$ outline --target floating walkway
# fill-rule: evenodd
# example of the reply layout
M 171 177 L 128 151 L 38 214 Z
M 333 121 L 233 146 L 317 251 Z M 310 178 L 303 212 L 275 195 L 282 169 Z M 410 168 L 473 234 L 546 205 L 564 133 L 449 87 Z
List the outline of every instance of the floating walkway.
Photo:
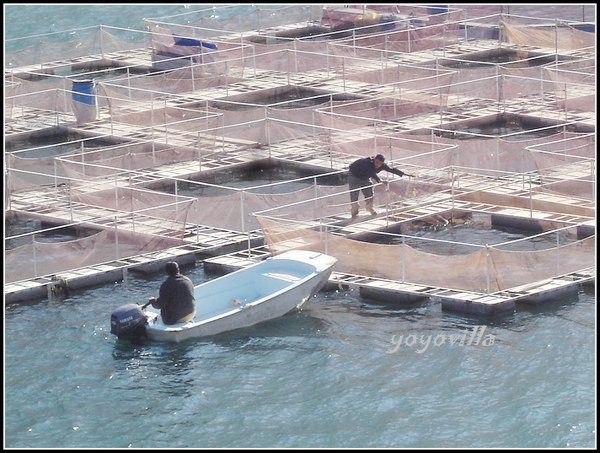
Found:
M 441 303 L 442 310 L 480 316 L 493 316 L 513 311 L 517 303 L 539 304 L 566 293 L 577 292 L 580 287 L 595 283 L 595 267 L 538 282 L 488 294 L 424 285 L 345 273 L 333 272 L 326 289 L 358 289 L 361 296 L 376 301 L 396 304 L 400 306 L 408 306 L 428 300 Z M 228 273 L 252 264 L 270 255 L 265 247 L 209 258 L 204 261 L 205 271 L 213 273 Z
M 190 244 L 179 247 L 166 250 L 113 261 L 38 277 L 17 282 L 5 283 L 4 290 L 5 305 L 36 299 L 58 297 L 64 297 L 72 290 L 88 288 L 98 285 L 123 281 L 127 278 L 129 270 L 135 270 L 145 273 L 153 273 L 163 268 L 166 261 L 175 260 L 181 265 L 194 263 L 196 251 Z
M 60 60 L 10 68 L 5 68 L 5 78 L 34 76 L 57 75 L 88 69 L 92 71 L 99 68 L 129 68 L 137 73 L 142 72 L 150 72 L 152 69 L 152 47 L 142 47 L 142 48 L 96 54 Z
M 593 267 L 575 272 L 489 294 L 424 285 L 346 273 L 333 272 L 326 290 L 341 289 L 358 289 L 361 296 L 376 301 L 406 306 L 428 300 L 441 303 L 442 310 L 478 316 L 494 316 L 513 311 L 517 303 L 540 304 L 564 294 L 577 292 L 581 286 L 594 286 L 596 271 Z M 188 243 L 178 247 L 59 273 L 5 285 L 5 305 L 28 300 L 49 297 L 64 297 L 70 291 L 107 283 L 127 280 L 129 272 L 152 273 L 160 272 L 167 261 L 175 260 L 182 266 L 193 264 L 198 256 L 206 253 L 206 248 Z M 204 271 L 209 274 L 225 274 L 250 265 L 268 257 L 270 253 L 265 245 L 215 256 L 204 260 Z

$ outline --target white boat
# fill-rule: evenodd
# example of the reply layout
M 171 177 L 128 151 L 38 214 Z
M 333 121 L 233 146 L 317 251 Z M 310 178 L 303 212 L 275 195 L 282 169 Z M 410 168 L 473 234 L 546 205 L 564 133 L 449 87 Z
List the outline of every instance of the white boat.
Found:
M 321 253 L 301 250 L 293 250 L 266 259 L 258 263 L 204 283 L 195 287 L 196 315 L 192 320 L 184 323 L 165 325 L 157 311 L 150 307 L 143 316 L 148 320 L 144 323 L 145 335 L 149 339 L 179 342 L 186 339 L 209 336 L 253 325 L 260 322 L 280 317 L 304 304 L 326 284 L 337 260 L 330 256 Z M 139 306 L 132 304 L 122 307 L 111 316 L 111 332 L 122 338 L 128 337 L 124 330 L 126 321 L 134 327 L 136 315 L 134 307 L 141 313 Z

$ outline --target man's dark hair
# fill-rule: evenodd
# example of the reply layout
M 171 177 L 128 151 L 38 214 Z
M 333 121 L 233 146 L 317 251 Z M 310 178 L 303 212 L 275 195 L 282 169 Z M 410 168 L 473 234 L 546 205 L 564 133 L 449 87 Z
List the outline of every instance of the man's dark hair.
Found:
M 379 161 L 383 162 L 385 161 L 385 157 L 381 154 L 377 154 L 375 157 L 376 160 L 381 160 Z
M 174 276 L 178 274 L 179 272 L 179 267 L 177 262 L 171 261 L 166 263 L 165 268 L 165 272 L 170 276 Z

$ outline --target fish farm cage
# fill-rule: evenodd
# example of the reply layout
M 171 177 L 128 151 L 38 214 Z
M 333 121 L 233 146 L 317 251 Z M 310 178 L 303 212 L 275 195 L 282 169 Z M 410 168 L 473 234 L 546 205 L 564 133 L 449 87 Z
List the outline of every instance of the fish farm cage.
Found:
M 181 262 L 226 257 L 240 264 L 294 247 L 322 251 L 337 257 L 335 283 L 359 286 L 366 297 L 440 297 L 448 310 L 490 314 L 511 310 L 517 300 L 537 300 L 528 289 L 541 288 L 536 295 L 595 281 L 595 30 L 585 20 L 596 6 L 584 6 L 582 21 L 556 20 L 551 7 L 544 18 L 519 15 L 518 6 L 470 5 L 454 7 L 381 4 L 362 7 L 307 5 L 255 9 L 245 17 L 228 17 L 226 6 L 169 17 L 145 19 L 143 31 L 101 26 L 5 41 L 5 303 L 47 296 L 58 284 L 80 287 L 125 278 L 128 271 L 157 272 L 173 256 Z M 384 176 L 385 182 L 375 185 L 375 214 L 351 219 L 347 172 L 354 159 L 383 153 L 388 164 L 414 177 Z M 476 233 L 453 236 L 457 228 L 484 231 L 487 243 L 475 243 Z

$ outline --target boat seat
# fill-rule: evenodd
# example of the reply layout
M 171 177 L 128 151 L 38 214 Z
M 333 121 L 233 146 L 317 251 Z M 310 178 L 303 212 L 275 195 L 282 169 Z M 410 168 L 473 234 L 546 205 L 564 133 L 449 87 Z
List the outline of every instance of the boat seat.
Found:
M 290 273 L 274 272 L 265 272 L 267 273 L 263 273 L 264 276 L 277 279 L 282 280 L 289 282 L 293 282 L 298 281 L 302 278 L 301 277 L 294 275 Z

